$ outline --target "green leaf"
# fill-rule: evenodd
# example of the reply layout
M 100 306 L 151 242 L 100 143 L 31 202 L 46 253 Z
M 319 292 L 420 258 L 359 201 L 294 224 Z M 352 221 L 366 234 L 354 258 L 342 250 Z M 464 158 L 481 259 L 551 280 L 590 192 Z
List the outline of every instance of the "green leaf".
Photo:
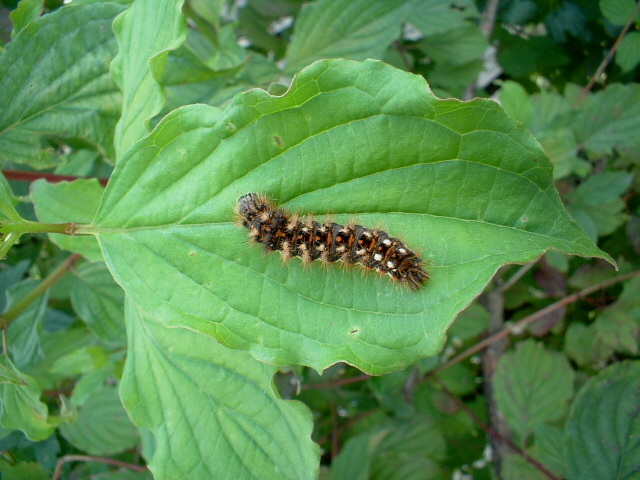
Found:
M 216 40 L 218 44 L 215 44 L 202 34 L 194 30 L 190 30 L 185 46 L 197 56 L 204 64 L 214 71 L 234 69 L 243 63 L 247 56 L 247 51 L 238 44 L 235 32 L 231 25 L 226 25 L 219 30 Z
M 554 165 L 554 179 L 564 178 L 572 174 L 576 174 L 581 177 L 587 176 L 592 166 L 583 159 L 578 156 L 578 147 L 573 134 L 568 128 L 551 128 L 545 132 L 544 136 L 537 136 L 545 152 Z
M 635 68 L 640 62 L 640 32 L 636 31 L 627 34 L 623 39 L 619 46 L 616 56 L 616 62 L 624 72 L 629 72 Z
M 0 171 L 0 217 L 14 222 L 18 222 L 22 220 L 21 216 L 18 213 L 14 206 L 17 202 L 10 186 L 4 175 Z
M 544 349 L 543 345 L 530 340 L 517 344 L 516 351 L 503 355 L 499 361 L 495 376 L 495 395 L 498 406 L 511 428 L 519 434 L 522 439 L 526 439 L 538 427 L 548 422 L 560 419 L 566 413 L 567 405 L 573 394 L 574 373 L 564 355 Z
M 626 217 L 624 212 L 625 204 L 620 198 L 629 187 L 633 179 L 633 174 L 620 171 L 605 171 L 588 179 L 566 197 L 569 203 L 568 209 L 574 217 L 582 226 L 592 239 L 611 233 L 623 224 Z
M 35 380 L 21 372 L 7 359 L 6 364 L 21 381 L 20 386 L 12 383 L 5 383 L 0 385 L 1 398 L 0 423 L 3 428 L 21 430 L 32 441 L 44 440 L 54 432 L 55 425 L 49 422 L 47 405 L 40 401 L 41 389 Z
M 472 303 L 469 307 L 462 311 L 448 331 L 451 341 L 457 340 L 458 342 L 471 339 L 480 335 L 489 325 L 490 316 L 486 308 L 478 303 Z
M 543 425 L 535 430 L 535 444 L 538 449 L 540 458 L 547 467 L 561 473 L 558 477 L 566 477 L 564 473 L 566 469 L 566 448 L 564 430 L 557 427 L 547 425 Z
M 637 134 L 640 129 L 640 84 L 625 85 L 617 84 L 611 84 L 604 90 L 586 97 L 572 122 L 572 126 L 579 143 L 590 155 L 597 156 L 604 154 L 610 154 L 614 148 L 638 148 L 640 144 L 640 138 Z
M 567 479 L 596 480 L 606 478 L 637 479 L 639 474 L 638 468 L 640 456 L 640 417 L 638 407 L 640 403 L 640 361 L 611 365 L 587 382 L 578 394 L 573 404 L 566 428 L 567 460 L 568 466 Z
M 169 51 L 178 48 L 184 41 L 187 29 L 186 21 L 181 11 L 184 0 L 138 0 L 114 21 L 114 31 L 119 47 L 118 54 L 112 64 L 112 74 L 123 94 L 122 113 L 115 129 L 115 145 L 118 159 L 136 142 L 149 131 L 149 120 L 160 111 L 164 103 L 164 97 L 159 80 L 162 76 Z
M 111 273 L 135 302 L 171 326 L 180 326 L 210 334 L 229 347 L 250 350 L 256 358 L 281 365 L 304 364 L 320 370 L 341 360 L 373 374 L 395 371 L 425 356 L 437 354 L 445 340 L 445 331 L 458 313 L 482 291 L 501 264 L 530 262 L 551 247 L 572 254 L 609 257 L 595 247 L 566 213 L 551 180 L 552 168 L 536 141 L 491 100 L 439 100 L 432 95 L 423 79 L 376 61 L 357 62 L 333 60 L 316 63 L 298 75 L 287 96 L 273 97 L 259 89 L 238 95 L 224 111 L 201 105 L 179 109 L 163 120 L 148 138 L 136 145 L 111 178 L 93 226 Z M 298 258 L 284 266 L 278 254 L 264 255 L 261 248 L 247 244 L 247 231 L 234 223 L 234 209 L 240 195 L 255 191 L 268 194 L 290 210 L 319 215 L 333 213 L 336 222 L 347 223 L 355 218 L 364 226 L 381 226 L 424 255 L 433 278 L 418 294 L 377 275 L 337 268 L 303 267 Z
M 587 24 L 587 18 L 583 9 L 574 3 L 566 1 L 567 2 L 560 2 L 554 7 L 545 20 L 545 25 L 550 35 L 556 43 L 563 43 L 567 41 L 569 36 L 574 37 L 585 43 L 591 40 L 592 35 Z
M 49 183 L 41 179 L 34 182 L 31 187 L 31 196 L 39 222 L 54 223 L 73 222 L 81 224 L 90 223 L 97 211 L 104 189 L 96 179 L 87 180 L 79 179 L 72 182 Z M 99 262 L 103 258 L 98 244 L 95 239 L 89 236 L 73 236 L 57 234 L 49 234 L 51 240 L 62 249 L 81 254 L 92 262 Z
M 14 368 L 7 356 L 0 356 L 0 383 L 3 384 L 23 385 L 25 384 L 18 372 Z
M 52 332 L 43 331 L 41 335 L 41 343 L 44 354 L 42 361 L 37 365 L 30 368 L 29 372 L 38 382 L 43 389 L 56 389 L 61 382 L 70 378 L 69 372 L 54 373 L 51 366 L 64 364 L 62 358 L 72 359 L 76 351 L 81 351 L 87 348 L 95 342 L 95 337 L 84 328 L 74 328 Z
M 520 455 L 512 454 L 507 456 L 503 460 L 501 470 L 501 478 L 504 480 L 546 480 L 550 478 Z
M 21 0 L 16 9 L 11 12 L 9 16 L 13 25 L 13 29 L 11 33 L 11 38 L 14 39 L 16 35 L 30 23 L 41 15 L 44 9 L 44 0 Z
M 23 221 L 23 220 L 13 205 L 17 203 L 13 194 L 10 185 L 4 176 L 0 171 L 0 227 L 6 223 L 18 223 Z M 4 234 L 0 233 L 0 259 L 3 259 L 11 248 L 20 238 L 22 234 L 15 232 L 9 232 L 11 233 Z
M 442 461 L 445 456 L 445 443 L 444 438 L 435 421 L 429 417 L 417 415 L 406 421 L 392 422 L 375 432 L 358 435 L 349 439 L 344 448 L 332 464 L 329 480 L 370 479 L 383 479 L 387 480 L 414 479 L 434 480 L 444 478 L 442 468 L 435 462 Z
M 361 60 L 368 58 L 381 58 L 390 44 L 401 36 L 401 23 L 407 12 L 407 3 L 403 0 L 320 0 L 304 5 L 296 20 L 293 39 L 289 45 L 286 54 L 287 72 L 293 73 L 319 59 L 340 57 L 348 59 Z
M 466 23 L 455 29 L 436 35 L 431 35 L 426 37 L 418 44 L 426 53 L 431 58 L 436 62 L 442 62 L 453 65 L 461 65 L 481 58 L 488 45 L 486 38 L 478 26 L 470 23 Z
M 623 312 L 616 309 L 606 309 L 598 315 L 598 318 L 594 324 L 596 332 L 605 344 L 620 352 L 634 354 L 638 354 L 638 341 L 640 330 L 640 325 L 638 321 L 631 316 Z
M 126 336 L 124 324 L 124 294 L 122 290 L 115 282 L 103 263 L 86 263 L 76 268 L 71 294 L 71 300 L 74 309 L 80 317 L 98 337 L 109 345 L 120 345 L 125 343 Z
M 454 30 L 465 24 L 467 19 L 476 19 L 480 16 L 477 8 L 472 0 L 466 0 L 456 1 L 454 5 L 450 0 L 431 0 L 427 2 L 420 0 L 413 0 L 409 5 L 409 9 L 406 20 L 415 26 L 425 35 L 434 35 L 443 33 L 450 30 Z
M 104 367 L 107 361 L 107 354 L 102 348 L 95 346 L 84 346 L 59 357 L 50 365 L 49 370 L 52 374 L 60 374 L 67 378 L 72 377 L 81 373 L 87 373 Z
M 607 345 L 620 352 L 625 353 L 637 354 L 638 350 L 638 342 L 640 335 L 640 297 L 637 292 L 640 292 L 640 278 L 635 278 L 625 283 L 623 292 L 613 304 L 599 313 L 593 325 L 598 337 Z
M 96 3 L 91 5 L 69 5 L 35 20 L 22 30 L 13 42 L 9 43 L 0 57 L 0 104 L 0 162 L 23 163 L 40 166 L 50 163 L 51 151 L 41 151 L 42 135 L 56 135 L 82 138 L 110 155 L 112 151 L 113 128 L 117 119 L 120 99 L 114 84 L 108 74 L 108 67 L 116 48 L 110 26 L 112 20 L 123 8 L 115 3 Z
M 632 15 L 635 8 L 635 4 L 634 0 L 600 0 L 600 9 L 605 18 L 615 25 L 625 25 Z
M 189 4 L 199 16 L 203 18 L 209 23 L 217 28 L 220 23 L 223 9 L 227 0 L 194 0 Z
M 528 94 L 524 87 L 520 83 L 513 81 L 505 81 L 502 85 L 499 94 L 500 103 L 506 112 L 514 118 L 521 121 L 530 128 L 531 123 L 534 111 L 532 99 Z
M 6 333 L 9 352 L 13 361 L 19 369 L 34 364 L 41 358 L 43 353 L 41 348 L 39 331 L 40 331 L 47 306 L 49 292 L 45 292 L 22 309 L 10 323 Z M 28 278 L 8 288 L 7 297 L 7 307 L 4 313 L 8 312 L 14 306 L 22 301 L 35 289 L 39 282 L 32 278 Z
M 309 411 L 299 402 L 281 400 L 273 388 L 272 377 L 277 368 L 256 361 L 246 353 L 227 349 L 211 338 L 183 329 L 169 329 L 146 316 L 142 318 L 132 303 L 128 301 L 127 316 L 129 352 L 121 385 L 121 394 L 132 419 L 139 425 L 151 429 L 155 436 L 155 451 L 149 465 L 156 479 L 195 478 L 235 479 L 242 478 L 281 479 L 316 479 L 319 451 L 311 440 L 312 420 Z
M 588 326 L 581 323 L 573 322 L 569 326 L 565 335 L 565 353 L 580 366 L 600 364 L 606 360 L 614 353 L 614 349 L 610 346 L 606 344 L 598 334 L 593 325 Z
M 106 386 L 99 391 L 88 397 L 83 405 L 79 407 L 79 412 L 76 420 L 73 424 L 65 423 L 60 426 L 60 432 L 64 438 L 77 448 L 93 455 L 112 455 L 134 447 L 140 441 L 135 427 L 128 418 L 118 395 L 116 386 Z
M 44 470 L 43 466 L 39 463 L 35 462 L 28 462 L 8 463 L 3 459 L 0 463 L 0 473 L 3 480 L 48 480 L 51 478 L 50 473 Z
M 339 455 L 332 461 L 329 480 L 370 480 L 370 469 L 373 457 L 381 440 L 384 438 L 385 433 L 380 433 L 376 435 L 369 433 L 365 433 L 349 438 L 341 450 Z
M 564 51 L 557 48 L 557 44 L 551 39 L 549 35 L 529 37 L 525 38 L 498 30 L 502 35 L 501 47 L 498 53 L 498 62 L 507 76 L 524 78 L 541 72 L 555 71 L 570 64 L 571 60 Z

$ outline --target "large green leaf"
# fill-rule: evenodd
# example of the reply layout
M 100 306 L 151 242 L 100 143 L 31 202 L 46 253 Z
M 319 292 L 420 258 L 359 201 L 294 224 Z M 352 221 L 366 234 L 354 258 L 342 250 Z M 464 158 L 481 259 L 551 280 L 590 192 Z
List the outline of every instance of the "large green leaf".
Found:
M 640 417 L 638 407 L 640 403 L 640 362 L 626 362 L 610 366 L 588 382 L 580 391 L 571 409 L 571 414 L 566 427 L 567 461 L 568 465 L 567 478 L 571 480 L 581 480 L 618 479 L 637 480 L 640 476 Z
M 537 142 L 491 100 L 440 100 L 433 96 L 423 79 L 376 61 L 319 61 L 298 74 L 288 94 L 276 98 L 259 89 L 238 95 L 224 111 L 202 105 L 182 108 L 172 113 L 116 167 L 93 225 L 111 273 L 137 304 L 162 318 L 167 325 L 186 327 L 210 334 L 227 346 L 249 350 L 258 358 L 279 364 L 304 364 L 319 369 L 343 360 L 373 374 L 394 371 L 424 356 L 437 354 L 445 341 L 445 331 L 458 313 L 480 293 L 501 264 L 532 261 L 550 247 L 572 254 L 610 258 L 595 247 L 567 214 L 552 183 L 552 168 Z M 277 254 L 267 255 L 247 242 L 247 231 L 234 223 L 234 207 L 240 195 L 255 191 L 271 195 L 290 209 L 320 215 L 332 212 L 334 220 L 345 223 L 355 218 L 363 225 L 382 227 L 424 255 L 433 279 L 417 293 L 391 283 L 387 278 L 339 268 L 304 267 L 297 259 L 284 266 Z
M 211 338 L 183 329 L 169 329 L 148 316 L 142 316 L 132 303 L 127 302 L 127 323 L 129 342 L 129 353 L 121 385 L 121 396 L 132 418 L 137 424 L 150 429 L 155 434 L 154 453 L 148 464 L 156 480 L 185 478 L 246 479 L 302 480 L 316 478 L 319 453 L 311 439 L 312 423 L 311 415 L 300 402 L 282 400 L 273 389 L 272 377 L 276 368 L 256 361 L 248 354 L 227 349 Z
M 112 19 L 124 9 L 121 5 L 106 2 L 87 5 L 69 5 L 34 21 L 24 28 L 6 48 L 0 60 L 0 162 L 28 162 L 35 165 L 46 160 L 47 154 L 41 150 L 40 137 L 47 134 L 84 138 L 111 155 L 113 147 L 113 129 L 119 113 L 120 96 L 109 74 L 109 63 L 117 48 L 111 29 Z
M 406 15 L 407 3 L 403 0 L 320 0 L 305 5 L 296 20 L 293 40 L 289 44 L 285 58 L 287 62 L 287 71 L 291 73 L 296 72 L 316 60 L 323 58 L 333 58 L 337 57 L 358 60 L 369 58 L 381 58 L 392 41 L 400 37 L 401 31 L 401 23 Z
M 546 350 L 542 346 L 531 339 L 519 344 L 516 352 L 504 354 L 499 362 L 495 378 L 495 394 L 498 406 L 512 429 L 524 439 L 544 423 L 559 419 L 566 413 L 568 402 L 573 395 L 574 373 L 564 355 Z
M 138 0 L 114 22 L 114 30 L 119 46 L 118 54 L 112 64 L 113 76 L 123 93 L 122 113 L 115 130 L 115 145 L 118 158 L 136 141 L 148 132 L 149 119 L 159 112 L 164 102 L 164 95 L 158 81 L 162 76 L 169 50 L 175 49 L 182 44 L 186 35 L 186 21 L 181 11 L 183 0 Z

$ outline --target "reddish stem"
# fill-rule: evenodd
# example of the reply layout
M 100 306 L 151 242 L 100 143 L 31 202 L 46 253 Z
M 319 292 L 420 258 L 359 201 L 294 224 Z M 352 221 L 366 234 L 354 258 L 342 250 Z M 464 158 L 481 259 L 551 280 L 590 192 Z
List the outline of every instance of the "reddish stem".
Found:
M 10 180 L 32 182 L 39 179 L 44 179 L 52 183 L 56 183 L 64 181 L 73 181 L 82 178 L 89 178 L 87 177 L 83 177 L 67 175 L 62 175 L 50 173 L 12 170 L 2 170 L 5 177 Z M 98 178 L 98 181 L 104 186 L 106 186 L 108 179 Z

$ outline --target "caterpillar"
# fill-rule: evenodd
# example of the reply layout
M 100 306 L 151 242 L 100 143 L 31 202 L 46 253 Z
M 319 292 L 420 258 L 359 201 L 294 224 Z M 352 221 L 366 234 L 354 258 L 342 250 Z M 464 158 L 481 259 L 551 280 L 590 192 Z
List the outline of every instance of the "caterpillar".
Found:
M 309 218 L 305 219 L 296 214 L 291 214 L 280 208 L 267 196 L 255 193 L 249 193 L 239 198 L 236 209 L 239 224 L 248 229 L 250 237 L 256 242 L 263 244 L 265 251 L 280 251 L 284 260 L 299 256 L 305 264 L 319 259 L 324 263 L 342 262 L 347 265 L 359 265 L 386 275 L 414 290 L 420 289 L 430 277 L 423 267 L 423 261 L 399 239 L 389 236 L 386 232 L 354 224 L 342 225 L 327 221 L 322 223 Z

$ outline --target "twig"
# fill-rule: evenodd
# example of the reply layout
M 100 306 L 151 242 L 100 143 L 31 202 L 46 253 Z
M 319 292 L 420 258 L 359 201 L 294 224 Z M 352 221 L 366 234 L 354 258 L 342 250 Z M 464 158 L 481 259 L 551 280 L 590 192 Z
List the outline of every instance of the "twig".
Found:
M 639 0 L 632 14 L 620 33 L 617 38 L 614 44 L 595 72 L 586 86 L 582 90 L 578 99 L 574 102 L 573 107 L 577 107 L 584 99 L 589 91 L 590 92 L 598 78 L 600 77 L 613 58 L 622 40 L 634 22 L 637 15 L 640 10 L 640 0 Z
M 60 478 L 64 464 L 68 462 L 94 462 L 107 464 L 121 467 L 140 472 L 147 472 L 148 468 L 145 466 L 133 464 L 109 458 L 84 455 L 65 455 L 67 456 L 60 457 L 56 465 L 52 480 L 57 480 Z
M 528 325 L 556 310 L 572 303 L 592 293 L 640 275 L 640 269 L 617 277 L 606 280 L 586 288 L 555 302 L 540 310 L 506 327 L 501 331 L 491 336 L 486 338 L 425 375 L 422 380 L 423 382 L 429 377 L 433 376 L 462 361 L 482 350 L 491 344 L 510 335 L 514 331 L 521 331 Z

